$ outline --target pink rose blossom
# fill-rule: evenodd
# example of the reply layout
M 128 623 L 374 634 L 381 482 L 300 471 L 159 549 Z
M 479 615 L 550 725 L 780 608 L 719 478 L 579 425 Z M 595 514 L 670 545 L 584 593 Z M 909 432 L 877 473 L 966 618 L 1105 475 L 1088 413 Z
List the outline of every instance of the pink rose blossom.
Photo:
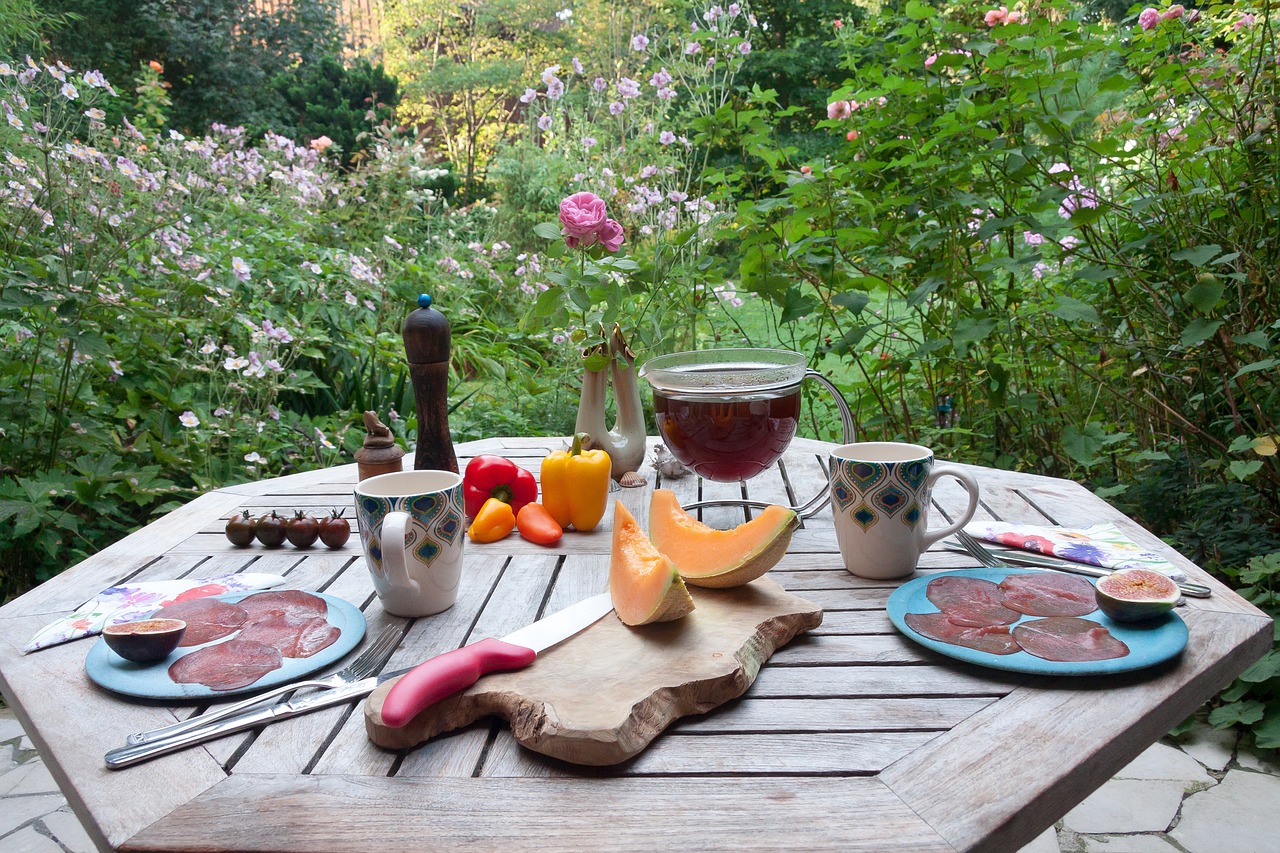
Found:
M 1008 14 L 1006 7 L 1002 7 L 999 9 L 993 9 L 986 12 L 984 16 L 984 23 L 989 27 L 994 27 L 1005 22 Z
M 1161 14 L 1161 20 L 1179 19 L 1185 14 L 1185 8 L 1181 5 L 1174 5 Z
M 1159 12 L 1154 7 L 1147 7 L 1139 14 L 1138 23 L 1142 30 L 1148 31 L 1156 27 L 1160 23 L 1161 17 Z
M 592 192 L 579 192 L 566 197 L 560 204 L 559 218 L 562 224 L 562 233 L 571 248 L 593 245 L 596 241 L 598 232 L 607 220 L 606 203 Z
M 606 219 L 604 223 L 599 229 L 596 235 L 606 250 L 612 253 L 618 251 L 624 241 L 623 229 L 619 223 L 612 219 Z
M 1246 13 L 1239 19 L 1233 23 L 1233 29 L 1239 31 L 1251 27 L 1255 24 L 1255 15 L 1251 13 Z
M 827 105 L 827 115 L 829 119 L 846 119 L 850 117 L 852 113 L 852 104 L 848 101 L 842 100 L 832 102 Z

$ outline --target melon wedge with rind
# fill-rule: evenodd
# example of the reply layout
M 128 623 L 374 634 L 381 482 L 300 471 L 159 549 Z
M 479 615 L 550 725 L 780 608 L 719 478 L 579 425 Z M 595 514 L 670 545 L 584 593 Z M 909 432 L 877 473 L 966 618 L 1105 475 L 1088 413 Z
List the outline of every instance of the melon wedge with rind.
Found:
M 762 576 L 779 563 L 786 552 L 799 521 L 793 510 L 777 505 L 768 506 L 754 518 L 730 530 L 715 529 L 695 519 L 682 508 L 674 492 L 666 489 L 655 489 L 650 502 L 649 536 L 656 548 L 670 558 L 687 584 L 700 587 L 723 588 L 742 586 Z
M 1159 618 L 1176 606 L 1181 597 L 1181 591 L 1175 582 L 1167 576 L 1149 569 L 1135 568 L 1117 570 L 1098 580 L 1095 587 L 1098 605 L 1104 614 L 1118 622 L 1141 622 Z
M 610 563 L 610 593 L 618 618 L 630 627 L 680 619 L 694 609 L 694 602 L 673 562 L 656 548 L 634 517 L 620 500 L 615 505 Z

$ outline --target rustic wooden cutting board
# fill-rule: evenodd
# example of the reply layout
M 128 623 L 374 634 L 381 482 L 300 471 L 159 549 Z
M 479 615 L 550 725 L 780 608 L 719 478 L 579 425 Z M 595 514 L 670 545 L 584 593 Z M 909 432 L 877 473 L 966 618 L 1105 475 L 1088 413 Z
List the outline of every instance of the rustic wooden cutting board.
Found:
M 395 680 L 380 685 L 365 702 L 367 736 L 377 745 L 393 749 L 408 748 L 490 714 L 507 719 L 516 740 L 533 751 L 582 765 L 608 765 L 622 762 L 640 752 L 676 718 L 709 711 L 746 691 L 770 655 L 800 632 L 817 627 L 823 619 L 820 606 L 784 591 L 777 583 L 763 577 L 743 587 L 723 590 L 689 588 L 697 608 L 681 620 L 629 629 L 612 614 L 545 653 L 523 671 L 487 675 L 469 689 L 429 707 L 402 728 L 387 727 L 380 717 L 381 705 Z

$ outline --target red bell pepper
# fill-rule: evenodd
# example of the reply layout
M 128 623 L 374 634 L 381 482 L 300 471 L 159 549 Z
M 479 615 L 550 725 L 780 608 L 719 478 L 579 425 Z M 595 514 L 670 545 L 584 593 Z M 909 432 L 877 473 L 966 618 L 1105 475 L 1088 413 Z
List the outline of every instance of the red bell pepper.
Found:
M 474 518 L 488 498 L 496 498 L 511 505 L 513 512 L 518 513 L 523 506 L 537 499 L 538 487 L 533 475 L 510 460 L 500 456 L 487 454 L 474 457 L 466 466 L 463 483 L 465 511 L 469 518 Z

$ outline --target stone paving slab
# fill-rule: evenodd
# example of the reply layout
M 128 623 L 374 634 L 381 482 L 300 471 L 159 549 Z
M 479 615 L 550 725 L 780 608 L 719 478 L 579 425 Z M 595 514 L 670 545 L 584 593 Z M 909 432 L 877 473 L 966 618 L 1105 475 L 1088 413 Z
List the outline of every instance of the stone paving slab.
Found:
M 1280 850 L 1280 757 L 1238 742 L 1237 733 L 1217 731 L 1199 724 L 1177 741 L 1167 738 L 1151 747 L 1062 819 L 1019 853 L 1273 853 Z M 62 795 L 10 709 L 0 706 L 0 849 L 6 853 L 93 853 L 93 843 Z

